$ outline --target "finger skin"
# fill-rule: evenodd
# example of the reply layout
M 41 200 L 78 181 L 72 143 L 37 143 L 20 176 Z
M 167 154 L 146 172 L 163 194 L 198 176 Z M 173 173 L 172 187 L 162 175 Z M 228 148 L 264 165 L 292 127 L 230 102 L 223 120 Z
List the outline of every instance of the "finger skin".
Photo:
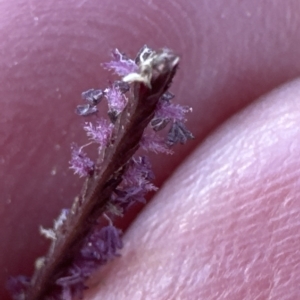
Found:
M 106 299 L 189 299 L 194 300 L 209 299 L 279 299 L 290 300 L 299 298 L 300 260 L 299 248 L 300 238 L 300 142 L 300 79 L 273 92 L 231 119 L 209 138 L 183 163 L 132 225 L 125 236 L 125 247 L 121 258 L 114 261 L 104 269 L 98 272 L 90 283 L 93 288 L 87 291 L 87 300 Z
M 71 141 L 83 145 L 86 141 L 82 129 L 82 122 L 73 112 L 80 99 L 81 92 L 91 87 L 103 87 L 111 76 L 101 70 L 100 63 L 108 60 L 108 52 L 116 46 L 132 55 L 145 43 L 153 47 L 167 46 L 177 51 L 182 57 L 181 66 L 172 90 L 180 103 L 193 106 L 194 112 L 190 115 L 188 124 L 197 138 L 186 147 L 178 148 L 174 157 L 153 157 L 159 186 L 197 144 L 226 119 L 251 102 L 258 96 L 299 74 L 300 64 L 298 57 L 300 43 L 299 30 L 299 1 L 289 0 L 280 5 L 271 0 L 223 1 L 151 1 L 77 1 L 0 0 L 0 66 L 1 132 L 0 136 L 1 158 L 0 186 L 2 197 L 0 209 L 0 282 L 4 283 L 9 275 L 32 274 L 35 257 L 45 254 L 47 243 L 41 239 L 38 232 L 38 226 L 49 227 L 61 208 L 68 207 L 80 189 L 81 182 L 68 169 Z M 8 298 L 2 283 L 0 289 L 0 299 Z

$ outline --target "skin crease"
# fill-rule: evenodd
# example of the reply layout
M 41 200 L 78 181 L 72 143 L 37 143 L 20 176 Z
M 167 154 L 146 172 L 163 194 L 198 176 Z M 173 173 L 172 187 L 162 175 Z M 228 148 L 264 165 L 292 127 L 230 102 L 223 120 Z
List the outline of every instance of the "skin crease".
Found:
M 108 52 L 115 46 L 133 56 L 145 42 L 153 48 L 167 46 L 177 51 L 182 57 L 181 66 L 172 89 L 179 102 L 194 107 L 187 124 L 197 138 L 183 147 L 177 147 L 174 157 L 153 156 L 153 163 L 159 187 L 182 161 L 181 166 L 125 235 L 125 246 L 122 258 L 105 267 L 91 282 L 97 286 L 86 295 L 89 299 L 144 299 L 298 299 L 299 257 L 297 246 L 299 239 L 299 176 L 298 172 L 299 156 L 298 136 L 300 81 L 285 86 L 257 102 L 257 98 L 300 74 L 299 0 L 288 0 L 280 3 L 270 0 L 239 0 L 165 1 L 76 1 L 0 0 L 0 70 L 1 128 L 0 141 L 1 151 L 0 260 L 0 299 L 10 299 L 3 285 L 9 275 L 32 274 L 34 258 L 44 254 L 48 243 L 38 236 L 38 226 L 49 227 L 62 207 L 68 207 L 80 188 L 81 183 L 68 168 L 71 141 L 83 145 L 86 141 L 81 125 L 83 121 L 72 112 L 80 100 L 81 92 L 90 88 L 105 86 L 110 75 L 101 69 L 100 63 L 109 60 Z M 136 213 L 132 212 L 126 221 L 133 221 Z M 230 122 L 222 123 L 234 115 Z M 193 154 L 184 162 L 183 161 L 194 150 Z

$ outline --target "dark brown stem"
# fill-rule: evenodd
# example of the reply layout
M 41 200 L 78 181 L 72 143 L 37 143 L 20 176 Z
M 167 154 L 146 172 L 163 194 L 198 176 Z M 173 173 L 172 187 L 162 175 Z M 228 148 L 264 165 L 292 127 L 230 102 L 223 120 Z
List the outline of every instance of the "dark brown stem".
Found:
M 119 184 L 127 163 L 139 147 L 139 143 L 145 128 L 153 117 L 158 100 L 168 89 L 175 74 L 178 63 L 178 57 L 168 50 L 164 50 L 156 54 L 146 74 L 150 84 L 145 84 L 141 82 L 134 82 L 131 87 L 128 104 L 115 123 L 114 134 L 114 141 L 105 149 L 104 158 L 101 170 L 93 175 L 86 183 L 81 194 L 75 201 L 64 225 L 64 232 L 60 231 L 56 239 L 53 243 L 45 259 L 43 266 L 36 271 L 33 277 L 32 282 L 27 295 L 26 300 L 40 300 L 45 299 L 55 287 L 55 282 L 67 268 L 71 266 L 74 256 L 80 249 L 83 239 L 91 230 L 105 209 L 113 191 Z

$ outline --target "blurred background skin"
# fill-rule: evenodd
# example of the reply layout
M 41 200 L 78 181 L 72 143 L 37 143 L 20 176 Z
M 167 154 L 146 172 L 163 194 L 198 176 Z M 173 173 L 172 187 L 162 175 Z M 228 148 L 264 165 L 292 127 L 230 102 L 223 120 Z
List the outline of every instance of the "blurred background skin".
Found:
M 71 141 L 82 145 L 86 141 L 82 127 L 83 120 L 74 115 L 74 109 L 80 101 L 81 92 L 90 88 L 105 87 L 111 75 L 100 67 L 100 63 L 108 61 L 110 50 L 117 47 L 132 57 L 144 43 L 154 48 L 165 46 L 172 48 L 182 57 L 180 69 L 171 90 L 179 102 L 194 107 L 187 124 L 197 138 L 183 147 L 178 147 L 173 157 L 153 156 L 153 165 L 157 176 L 156 183 L 160 186 L 169 178 L 162 190 L 144 210 L 126 233 L 124 255 L 100 271 L 92 283 L 95 287 L 86 295 L 90 299 L 156 299 L 299 299 L 300 259 L 299 244 L 300 240 L 299 159 L 299 108 L 300 84 L 297 80 L 256 101 L 261 96 L 281 85 L 298 77 L 300 73 L 300 2 L 296 0 L 277 1 L 269 0 L 197 0 L 193 1 L 73 0 L 62 1 L 14 0 L 0 0 L 0 177 L 1 202 L 0 212 L 0 299 L 10 299 L 3 286 L 9 275 L 32 275 L 34 259 L 44 254 L 49 244 L 38 233 L 38 226 L 50 227 L 61 208 L 69 207 L 81 186 L 81 182 L 68 168 Z M 138 209 L 128 217 L 122 228 L 135 219 Z

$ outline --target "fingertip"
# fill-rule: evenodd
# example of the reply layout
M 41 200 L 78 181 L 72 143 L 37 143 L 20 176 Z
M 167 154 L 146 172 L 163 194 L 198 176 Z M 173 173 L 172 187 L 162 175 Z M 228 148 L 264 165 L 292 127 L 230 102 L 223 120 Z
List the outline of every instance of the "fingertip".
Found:
M 299 295 L 297 288 L 300 275 L 299 269 L 300 257 L 297 253 L 300 240 L 299 205 L 300 183 L 300 145 L 297 141 L 300 134 L 299 124 L 300 120 L 300 81 L 298 79 L 273 91 L 234 117 L 221 127 L 185 161 L 165 185 L 153 201 L 142 213 L 125 236 L 125 248 L 122 257 L 98 273 L 94 278 L 95 287 L 87 292 L 87 299 L 96 299 L 100 296 L 112 299 L 155 299 L 255 299 L 296 299 Z

